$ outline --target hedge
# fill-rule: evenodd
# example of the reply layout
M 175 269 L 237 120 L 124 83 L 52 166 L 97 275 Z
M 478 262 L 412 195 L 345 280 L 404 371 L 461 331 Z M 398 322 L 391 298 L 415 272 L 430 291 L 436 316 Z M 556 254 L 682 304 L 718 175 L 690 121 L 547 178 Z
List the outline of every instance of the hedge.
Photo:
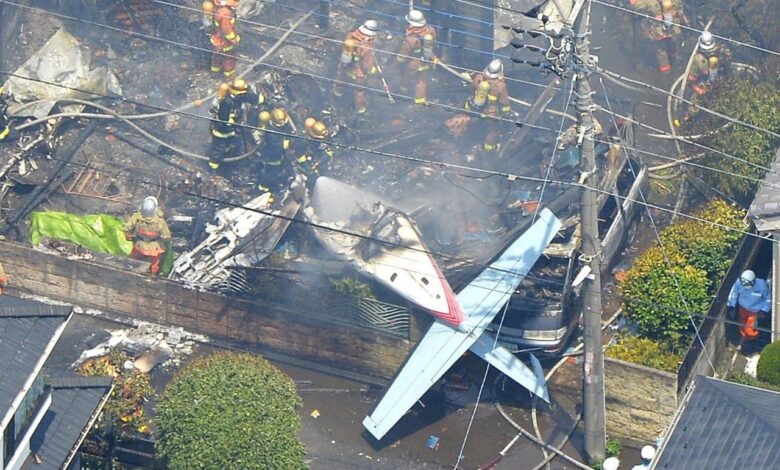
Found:
M 646 338 L 642 338 L 635 336 L 624 336 L 619 338 L 617 343 L 609 346 L 606 350 L 607 356 L 624 361 L 647 366 L 659 370 L 674 372 L 676 371 L 682 359 L 681 355 L 668 351 L 667 347 L 660 343 Z
M 780 341 L 777 341 L 766 346 L 762 351 L 757 366 L 757 379 L 768 383 L 775 386 L 780 386 Z
M 663 246 L 657 246 L 648 250 L 637 259 L 620 284 L 627 316 L 636 327 L 640 336 L 664 343 L 671 351 L 686 347 L 694 328 L 689 313 L 701 314 L 707 311 L 712 297 L 731 263 L 734 251 L 742 236 L 744 211 L 719 200 L 713 200 L 704 208 L 694 213 L 694 218 L 668 227 L 660 235 Z M 693 321 L 699 322 L 701 318 L 693 317 Z
M 220 352 L 198 359 L 180 371 L 167 387 L 156 410 L 159 433 L 156 444 L 158 452 L 171 470 L 200 469 L 306 469 L 304 446 L 297 437 L 300 427 L 300 420 L 295 411 L 301 403 L 293 381 L 278 369 L 260 357 L 244 353 Z

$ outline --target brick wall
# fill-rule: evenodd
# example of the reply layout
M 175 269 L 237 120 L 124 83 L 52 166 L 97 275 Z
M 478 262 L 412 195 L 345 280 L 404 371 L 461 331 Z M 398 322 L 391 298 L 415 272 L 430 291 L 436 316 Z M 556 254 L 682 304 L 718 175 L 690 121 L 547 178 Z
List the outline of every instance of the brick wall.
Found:
M 89 308 L 96 308 L 111 314 L 164 324 L 177 326 L 215 338 L 245 343 L 259 349 L 298 360 L 324 365 L 351 376 L 356 375 L 388 380 L 410 353 L 412 345 L 409 340 L 352 325 L 314 316 L 307 312 L 291 312 L 218 294 L 188 289 L 177 283 L 124 269 L 83 261 L 73 261 L 14 242 L 0 241 L 0 259 L 11 279 L 10 290 L 39 295 Z
M 641 444 L 654 443 L 657 431 L 664 431 L 670 425 L 677 407 L 677 375 L 643 366 L 605 357 L 605 383 L 607 431 L 610 437 L 622 438 Z

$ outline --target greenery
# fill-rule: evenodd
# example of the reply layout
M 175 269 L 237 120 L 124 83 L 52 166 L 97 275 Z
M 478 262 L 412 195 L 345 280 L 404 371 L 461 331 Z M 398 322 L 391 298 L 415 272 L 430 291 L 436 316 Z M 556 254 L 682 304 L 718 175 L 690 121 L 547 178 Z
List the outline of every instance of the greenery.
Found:
M 731 264 L 733 255 L 743 234 L 745 211 L 719 200 L 714 200 L 694 213 L 695 218 L 672 225 L 663 230 L 660 236 L 663 246 L 656 246 L 642 254 L 620 282 L 625 308 L 629 321 L 635 325 L 640 336 L 662 343 L 667 351 L 676 352 L 686 347 L 693 329 L 689 312 L 699 313 L 706 312 L 720 282 Z
M 630 335 L 619 337 L 617 343 L 609 346 L 606 350 L 607 356 L 628 362 L 644 365 L 656 369 L 675 373 L 682 360 L 682 356 L 670 350 L 668 346 L 656 341 L 646 338 Z
M 244 353 L 221 352 L 197 359 L 181 370 L 167 387 L 159 403 L 156 417 L 159 433 L 156 444 L 159 454 L 167 463 L 169 470 L 212 469 L 240 468 L 244 470 L 263 469 L 306 469 L 304 446 L 297 437 L 301 422 L 295 411 L 301 402 L 292 380 L 261 357 Z
M 619 457 L 622 450 L 622 446 L 621 442 L 617 439 L 608 439 L 606 442 L 606 457 Z
M 371 287 L 367 284 L 351 277 L 344 277 L 339 279 L 331 281 L 331 284 L 336 291 L 343 294 L 361 298 L 376 299 L 376 297 Z
M 760 380 L 745 373 L 740 372 L 729 375 L 727 380 L 731 382 L 770 390 L 780 392 L 780 386 L 775 386 L 768 383 Z
M 780 341 L 777 341 L 766 346 L 762 351 L 757 366 L 757 379 L 768 383 L 775 386 L 780 386 Z
M 79 374 L 87 376 L 114 376 L 114 387 L 111 395 L 105 407 L 106 412 L 110 415 L 114 422 L 114 427 L 119 430 L 121 434 L 149 433 L 149 420 L 144 413 L 144 407 L 154 392 L 150 383 L 148 374 L 140 373 L 134 369 L 130 370 L 123 369 L 124 363 L 131 358 L 122 352 L 114 350 L 107 356 L 89 361 L 81 365 L 78 369 Z
M 701 111 L 696 113 L 692 129 L 694 133 L 707 133 L 717 128 L 703 143 L 721 152 L 736 156 L 739 160 L 714 152 L 707 153 L 702 163 L 703 168 L 712 167 L 723 172 L 701 171 L 701 177 L 730 197 L 747 203 L 751 202 L 759 184 L 765 173 L 765 168 L 771 165 L 780 140 L 764 132 L 751 129 L 743 125 L 726 125 L 723 119 L 706 112 Z M 732 78 L 725 81 L 703 96 L 702 105 L 708 108 L 756 126 L 776 133 L 780 132 L 780 90 L 768 81 L 756 84 L 742 79 Z M 748 176 L 748 179 L 735 175 Z

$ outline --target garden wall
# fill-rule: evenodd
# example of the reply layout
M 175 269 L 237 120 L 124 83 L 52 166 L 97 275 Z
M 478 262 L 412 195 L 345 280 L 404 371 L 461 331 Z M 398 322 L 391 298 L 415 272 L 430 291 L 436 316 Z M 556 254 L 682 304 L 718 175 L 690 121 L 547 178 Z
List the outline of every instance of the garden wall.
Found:
M 677 407 L 677 374 L 656 370 L 648 367 L 610 358 L 605 356 L 605 383 L 607 432 L 610 438 L 622 438 L 642 445 L 654 442 L 658 432 L 664 432 L 671 423 Z
M 0 241 L 0 259 L 10 277 L 10 291 L 39 295 L 88 308 L 98 309 L 111 315 L 176 326 L 258 351 L 287 358 L 294 362 L 328 368 L 334 373 L 383 384 L 391 378 L 410 352 L 412 344 L 409 338 L 318 316 L 311 312 L 284 311 L 283 306 L 250 302 L 223 295 L 189 289 L 178 283 L 93 262 L 74 261 L 15 242 Z M 312 311 L 316 310 L 317 299 L 312 299 Z

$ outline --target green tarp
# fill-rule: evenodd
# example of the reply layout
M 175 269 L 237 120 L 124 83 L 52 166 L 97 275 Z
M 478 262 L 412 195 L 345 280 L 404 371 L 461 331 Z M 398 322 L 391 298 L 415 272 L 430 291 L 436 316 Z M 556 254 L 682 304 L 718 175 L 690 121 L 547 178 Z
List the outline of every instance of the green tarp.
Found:
M 68 241 L 94 251 L 120 256 L 128 256 L 132 250 L 132 242 L 126 240 L 124 232 L 124 222 L 112 216 L 105 214 L 99 214 L 80 216 L 63 212 L 32 212 L 31 217 L 30 239 L 33 246 L 37 246 L 43 237 L 53 238 Z

